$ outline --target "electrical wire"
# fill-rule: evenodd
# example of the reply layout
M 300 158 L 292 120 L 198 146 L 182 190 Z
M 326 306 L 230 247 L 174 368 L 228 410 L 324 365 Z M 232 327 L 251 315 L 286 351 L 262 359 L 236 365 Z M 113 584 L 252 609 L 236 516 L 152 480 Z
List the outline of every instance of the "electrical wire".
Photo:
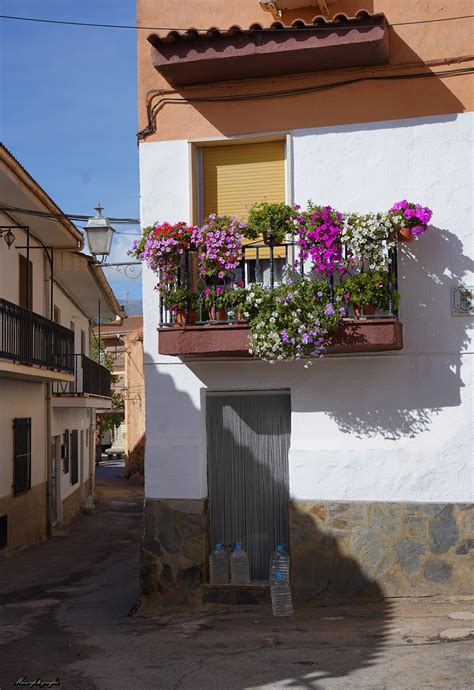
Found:
M 0 202 L 0 212 L 14 212 L 39 217 L 48 218 L 54 220 L 68 219 L 72 221 L 87 222 L 91 217 L 90 215 L 58 213 L 37 211 L 32 209 L 26 209 L 13 206 L 5 205 Z M 133 225 L 140 224 L 140 220 L 132 218 L 115 218 L 111 217 L 107 219 L 115 224 Z M 122 234 L 136 234 L 134 233 L 119 233 Z
M 192 28 L 193 31 L 204 32 L 209 31 L 209 27 L 202 29 L 198 29 L 194 27 L 188 27 L 184 28 L 170 27 L 145 26 L 87 22 L 35 18 L 5 15 L 0 15 L 0 19 L 28 22 L 59 25 L 76 26 L 80 27 L 137 30 L 174 31 L 181 32 L 185 32 Z M 474 15 L 462 15 L 442 18 L 424 19 L 402 22 L 392 23 L 391 26 L 402 26 L 422 24 L 437 23 L 449 21 L 474 18 Z M 308 27 L 299 27 L 299 31 L 319 29 L 334 31 L 334 25 L 328 27 L 315 25 Z M 358 25 L 358 28 L 373 28 L 369 23 L 368 26 Z M 265 31 L 272 27 L 265 27 Z
M 311 86 L 275 91 L 256 92 L 249 94 L 236 94 L 221 96 L 201 96 L 181 98 L 173 98 L 162 95 L 159 89 L 156 93 L 149 92 L 150 97 L 147 104 L 147 114 L 148 122 L 147 126 L 138 132 L 137 137 L 139 141 L 156 132 L 156 116 L 160 109 L 166 105 L 173 104 L 203 103 L 210 102 L 235 102 L 251 100 L 265 100 L 295 96 L 321 92 L 368 81 L 398 81 L 424 78 L 454 76 L 458 76 L 474 72 L 473 67 L 444 70 L 409 73 L 410 74 L 371 75 Z M 160 97 L 158 102 L 153 105 L 153 101 L 156 96 Z

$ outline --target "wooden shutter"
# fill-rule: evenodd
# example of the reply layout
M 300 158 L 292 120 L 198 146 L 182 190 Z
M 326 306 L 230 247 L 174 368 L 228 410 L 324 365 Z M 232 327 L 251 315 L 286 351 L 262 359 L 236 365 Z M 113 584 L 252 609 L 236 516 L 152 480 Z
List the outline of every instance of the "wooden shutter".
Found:
M 19 494 L 31 489 L 31 418 L 15 418 L 13 426 L 14 430 L 14 480 L 13 487 L 15 495 Z
M 70 448 L 70 458 L 71 462 L 70 467 L 70 479 L 72 485 L 78 482 L 79 471 L 78 463 L 79 459 L 78 448 L 78 430 L 72 430 L 70 438 L 71 439 Z
M 258 201 L 285 202 L 285 142 L 280 140 L 253 144 L 223 145 L 203 148 L 203 212 L 205 217 L 214 212 L 223 215 L 236 215 L 241 219 L 246 219 L 250 207 Z
M 19 255 L 19 306 L 32 310 L 33 306 L 32 301 L 33 267 L 32 262 L 27 260 L 24 256 Z

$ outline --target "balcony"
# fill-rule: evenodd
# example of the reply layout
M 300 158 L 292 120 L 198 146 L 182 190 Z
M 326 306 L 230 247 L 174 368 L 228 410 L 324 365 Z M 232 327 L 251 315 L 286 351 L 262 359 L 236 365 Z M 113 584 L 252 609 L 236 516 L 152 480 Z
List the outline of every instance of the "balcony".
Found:
M 246 288 L 252 284 L 266 285 L 268 290 L 275 291 L 293 276 L 292 281 L 304 277 L 321 281 L 321 276 L 315 276 L 308 265 L 296 259 L 297 251 L 295 242 L 272 246 L 255 243 L 244 246 L 241 266 L 217 283 L 206 285 L 201 278 L 195 278 L 195 259 L 191 252 L 186 257 L 180 269 L 179 283 L 189 288 L 195 296 L 194 307 L 179 311 L 167 310 L 161 301 L 158 348 L 159 354 L 183 357 L 249 357 L 250 333 L 249 324 L 238 311 L 230 314 L 219 308 L 218 295 L 229 290 L 236 280 Z M 340 322 L 338 328 L 329 334 L 325 354 L 368 353 L 403 349 L 403 337 L 402 324 L 398 319 L 397 268 L 397 247 L 386 248 L 388 271 L 386 302 L 383 309 L 359 309 L 349 302 L 341 300 L 346 316 Z M 326 279 L 329 297 L 332 302 L 336 295 L 342 292 L 337 290 L 351 274 L 347 271 L 336 272 Z M 211 302 L 203 296 L 211 293 Z
M 74 365 L 72 357 L 74 346 L 74 335 L 72 331 L 40 315 L 12 303 L 4 299 L 0 299 L 0 370 L 2 375 L 19 377 L 34 378 L 41 380 L 59 379 L 70 381 L 74 371 Z
M 68 382 L 54 382 L 53 387 L 53 392 L 56 397 L 54 406 L 79 407 L 97 407 L 108 410 L 111 406 L 111 374 L 109 370 L 97 362 L 82 354 L 75 354 L 70 356 L 74 372 L 74 381 Z M 97 398 L 105 399 L 98 404 Z M 93 399 L 86 402 L 89 397 Z

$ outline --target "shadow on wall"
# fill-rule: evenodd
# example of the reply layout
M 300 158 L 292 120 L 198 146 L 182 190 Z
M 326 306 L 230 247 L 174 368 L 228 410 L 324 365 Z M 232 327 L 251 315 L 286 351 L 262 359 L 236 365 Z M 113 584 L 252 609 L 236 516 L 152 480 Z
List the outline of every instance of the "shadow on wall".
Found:
M 339 678 L 375 663 L 384 646 L 391 620 L 391 603 L 384 599 L 383 589 L 369 571 L 347 554 L 347 544 L 343 549 L 328 529 L 333 529 L 333 520 L 341 517 L 336 507 L 326 532 L 318 527 L 319 515 L 301 510 L 297 504 L 291 504 L 288 513 L 290 539 L 284 533 L 286 519 L 280 519 L 264 506 L 274 498 L 288 493 L 287 478 L 277 476 L 269 465 L 260 462 L 254 451 L 254 444 L 242 443 L 242 437 L 224 425 L 218 460 L 225 475 L 234 479 L 226 483 L 223 505 L 227 514 L 248 495 L 258 502 L 251 512 L 251 519 L 238 525 L 239 532 L 230 541 L 242 540 L 247 549 L 262 550 L 262 543 L 267 542 L 267 560 L 277 541 L 289 541 L 292 564 L 292 582 L 295 602 L 310 604 L 328 600 L 341 601 L 360 598 L 371 602 L 370 613 L 372 627 L 370 646 L 361 645 L 336 660 L 333 654 L 318 653 L 318 675 L 323 678 Z M 145 526 L 141 565 L 142 593 L 160 605 L 201 604 L 203 595 L 202 583 L 208 581 L 207 565 L 210 546 L 208 533 L 209 513 L 213 508 L 211 495 L 211 506 L 206 500 L 154 499 L 147 498 L 145 502 Z M 173 400 L 173 404 L 158 410 L 156 437 L 164 444 L 159 457 L 157 448 L 147 444 L 146 453 L 147 482 L 172 471 L 184 473 L 183 459 L 192 454 L 194 463 L 199 463 L 199 447 L 187 445 L 177 446 L 179 430 L 175 410 L 179 410 L 180 426 L 189 441 L 195 433 L 199 439 L 201 427 L 201 413 L 186 393 L 176 389 L 172 377 L 151 369 L 149 386 L 161 391 L 161 400 Z M 268 437 L 268 431 L 247 414 L 239 420 L 246 426 L 248 438 L 258 437 L 258 447 L 271 449 L 276 440 Z M 273 683 L 285 678 L 287 674 L 276 665 L 266 669 L 259 678 L 260 683 Z M 297 687 L 318 688 L 317 682 L 303 677 L 297 679 Z M 253 604 L 252 595 L 242 592 L 239 603 Z M 258 476 L 258 492 L 253 486 Z M 167 494 L 164 484 L 161 493 Z
M 324 410 L 336 422 L 341 431 L 362 438 L 380 434 L 387 439 L 411 438 L 429 429 L 432 418 L 444 408 L 460 406 L 461 390 L 464 386 L 461 374 L 461 353 L 469 344 L 470 318 L 451 316 L 451 287 L 460 284 L 470 272 L 474 272 L 474 261 L 464 254 L 461 240 L 448 230 L 431 227 L 417 243 L 403 245 L 399 255 L 399 288 L 401 295 L 400 318 L 405 327 L 404 335 L 405 347 L 414 352 L 433 352 L 434 359 L 428 355 L 421 357 L 409 357 L 402 354 L 395 357 L 374 357 L 371 362 L 371 376 L 357 392 L 357 406 L 347 407 L 347 401 L 354 398 L 354 377 L 349 374 L 338 377 L 338 385 L 325 387 Z M 352 358 L 349 365 L 339 362 L 338 370 L 345 368 L 353 373 L 360 365 Z M 416 342 L 412 338 L 421 338 L 422 345 Z
M 145 434 L 143 434 L 126 456 L 125 467 L 126 473 L 130 476 L 138 474 L 144 477 L 144 459 L 146 438 Z
M 402 119 L 449 115 L 465 112 L 465 106 L 450 89 L 434 72 L 398 34 L 396 28 L 392 27 L 390 33 L 390 64 L 386 67 L 401 68 L 403 76 L 416 73 L 419 77 L 393 80 L 379 78 L 375 80 L 369 80 L 373 75 L 362 67 L 353 75 L 356 80 L 360 75 L 367 77 L 365 81 L 336 88 L 285 98 L 285 107 L 278 107 L 278 99 L 235 100 L 229 108 L 229 101 L 192 102 L 191 107 L 222 134 L 228 136 L 248 134 L 250 122 L 252 132 L 267 132 L 270 121 L 272 131 L 303 129 L 315 127 L 335 126 L 350 123 L 394 121 Z M 335 83 L 347 80 L 347 73 L 342 78 L 339 70 L 325 70 L 323 77 L 319 72 L 297 75 L 297 82 L 291 75 L 283 77 L 288 89 Z M 161 96 L 153 95 L 149 104 L 150 118 L 149 124 L 159 129 L 161 110 L 170 108 L 169 118 L 175 111 L 179 120 L 183 105 L 174 105 Z M 219 93 L 228 94 L 230 88 L 240 94 L 248 94 L 262 91 L 262 80 L 256 80 L 254 85 L 240 82 L 218 83 Z M 177 87 L 175 92 L 186 99 L 198 96 L 196 89 L 206 95 L 209 90 L 209 84 L 204 83 L 191 88 Z M 289 23 L 304 14 L 310 22 L 315 13 L 313 8 L 308 12 L 285 13 L 285 21 Z M 193 49 L 200 50 L 200 45 L 193 44 Z M 338 11 L 335 6 L 331 6 L 331 13 Z M 407 65 L 411 65 L 410 70 L 402 70 Z M 299 40 L 304 40 L 303 34 Z

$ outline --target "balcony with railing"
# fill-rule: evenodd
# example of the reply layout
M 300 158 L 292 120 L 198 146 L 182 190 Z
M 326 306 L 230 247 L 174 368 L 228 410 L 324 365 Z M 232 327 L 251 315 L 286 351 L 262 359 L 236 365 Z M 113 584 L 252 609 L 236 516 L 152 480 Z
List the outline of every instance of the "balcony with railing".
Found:
M 74 335 L 72 331 L 38 314 L 23 308 L 4 299 L 0 299 L 0 360 L 6 360 L 17 365 L 28 365 L 70 375 L 74 373 L 74 364 L 72 358 L 74 347 Z
M 70 356 L 74 373 L 74 381 L 70 382 L 55 382 L 53 385 L 53 393 L 58 396 L 70 396 L 77 397 L 92 396 L 110 399 L 112 395 L 111 386 L 111 374 L 109 370 L 99 363 L 82 354 L 75 354 Z
M 345 286 L 353 285 L 355 274 L 360 282 L 375 275 L 366 261 L 355 267 L 345 260 L 348 255 L 344 244 L 342 248 L 342 263 L 337 269 L 329 273 L 318 274 L 313 264 L 300 258 L 297 243 L 293 241 L 280 244 L 256 242 L 243 245 L 240 265 L 221 278 L 208 280 L 199 275 L 196 269 L 198 258 L 194 251 L 185 251 L 178 272 L 176 285 L 170 288 L 170 298 L 160 297 L 159 353 L 163 355 L 184 356 L 251 356 L 251 327 L 249 314 L 239 301 L 238 295 L 247 294 L 256 286 L 263 296 L 279 302 L 290 299 L 293 286 L 314 281 L 315 294 L 334 305 L 343 316 L 334 330 L 328 333 L 325 339 L 325 354 L 377 352 L 402 349 L 403 345 L 402 326 L 398 318 L 397 268 L 397 246 L 382 241 L 380 252 L 386 268 L 380 283 L 380 298 L 377 304 L 357 304 L 346 291 Z M 171 295 L 173 289 L 180 299 L 176 300 L 178 306 L 173 306 Z

